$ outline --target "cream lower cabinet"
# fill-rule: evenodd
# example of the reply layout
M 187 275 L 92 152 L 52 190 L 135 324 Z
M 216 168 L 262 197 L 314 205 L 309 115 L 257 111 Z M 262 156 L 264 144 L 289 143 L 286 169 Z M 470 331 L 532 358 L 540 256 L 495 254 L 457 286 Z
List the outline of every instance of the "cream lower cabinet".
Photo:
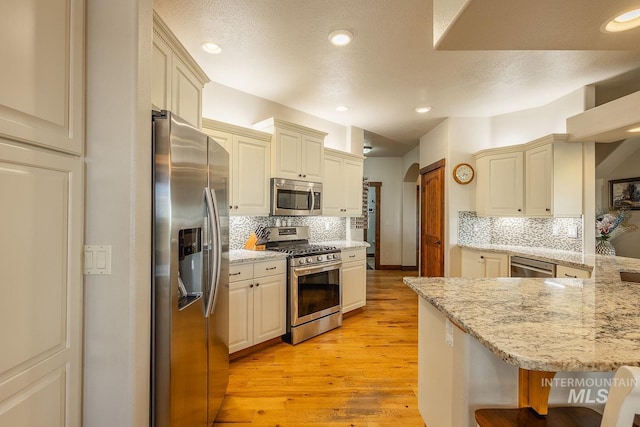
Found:
M 83 294 L 82 257 L 83 231 L 83 160 L 78 157 L 30 147 L 26 144 L 14 143 L 0 138 L 0 198 L 2 205 L 2 220 L 0 226 L 0 339 L 0 426 L 25 427 L 44 425 L 55 427 L 81 427 Z
M 325 177 L 323 181 L 323 206 L 322 211 L 325 216 L 362 216 L 362 199 L 363 157 L 331 149 L 325 149 L 324 163 Z
M 179 116 L 194 126 L 200 128 L 202 113 L 202 89 L 210 80 L 204 72 L 158 15 L 153 11 L 153 38 L 152 61 L 151 92 L 152 108 L 159 110 L 168 110 Z
M 270 208 L 270 170 L 269 166 L 270 156 L 270 145 L 271 135 L 265 133 L 204 118 L 202 130 L 223 146 L 230 154 L 229 214 L 233 215 L 254 216 L 268 216 Z
M 509 277 L 509 258 L 507 254 L 500 253 L 479 251 L 463 248 L 461 251 L 461 277 L 481 278 L 502 277 Z
M 556 277 L 561 278 L 590 278 L 592 273 L 588 270 L 558 264 L 556 267 Z
M 343 250 L 341 253 L 343 263 L 342 266 L 342 308 L 343 314 L 366 305 L 366 248 L 356 248 L 358 249 Z
M 232 353 L 280 336 L 284 335 L 286 331 L 286 260 L 281 260 L 264 262 L 235 264 L 230 266 L 229 273 L 229 352 Z

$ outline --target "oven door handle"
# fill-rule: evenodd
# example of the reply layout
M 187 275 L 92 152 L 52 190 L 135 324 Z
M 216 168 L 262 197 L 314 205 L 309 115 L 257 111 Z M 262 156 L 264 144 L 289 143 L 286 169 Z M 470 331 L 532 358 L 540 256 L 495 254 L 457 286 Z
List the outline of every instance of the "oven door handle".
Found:
M 334 270 L 338 267 L 338 268 L 342 265 L 342 261 L 330 262 L 332 263 L 323 264 L 315 266 L 306 266 L 292 267 L 292 271 L 296 274 L 303 271 L 307 274 L 312 274 L 325 271 Z

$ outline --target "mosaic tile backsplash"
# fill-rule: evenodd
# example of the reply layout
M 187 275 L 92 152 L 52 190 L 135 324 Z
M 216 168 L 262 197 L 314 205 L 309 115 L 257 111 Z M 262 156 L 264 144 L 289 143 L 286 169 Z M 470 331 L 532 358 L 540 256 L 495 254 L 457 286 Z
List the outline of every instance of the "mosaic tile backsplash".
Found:
M 346 218 L 340 217 L 331 217 L 319 216 L 315 217 L 299 216 L 293 217 L 283 216 L 249 217 L 231 216 L 229 219 L 229 250 L 242 249 L 248 236 L 260 225 L 267 227 L 275 227 L 278 219 L 285 225 L 289 225 L 289 220 L 292 226 L 299 226 L 306 225 L 310 227 L 310 242 L 316 242 L 342 240 L 346 240 Z
M 467 245 L 482 244 L 491 244 L 536 247 L 582 252 L 583 224 L 581 218 L 517 218 L 495 217 L 478 217 L 475 212 L 468 212 L 460 211 L 458 217 L 458 243 Z M 577 238 L 569 237 L 567 230 L 574 227 L 577 231 Z

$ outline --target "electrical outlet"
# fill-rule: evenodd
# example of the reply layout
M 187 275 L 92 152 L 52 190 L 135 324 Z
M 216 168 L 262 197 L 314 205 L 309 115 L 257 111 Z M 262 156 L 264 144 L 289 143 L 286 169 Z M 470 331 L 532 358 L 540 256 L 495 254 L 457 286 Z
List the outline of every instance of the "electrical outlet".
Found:
M 558 236 L 559 234 L 559 226 L 555 224 L 552 227 L 552 235 L 554 236 Z
M 577 230 L 577 226 L 573 225 L 569 225 L 566 230 L 567 234 L 568 237 L 573 238 L 577 238 L 578 236 Z

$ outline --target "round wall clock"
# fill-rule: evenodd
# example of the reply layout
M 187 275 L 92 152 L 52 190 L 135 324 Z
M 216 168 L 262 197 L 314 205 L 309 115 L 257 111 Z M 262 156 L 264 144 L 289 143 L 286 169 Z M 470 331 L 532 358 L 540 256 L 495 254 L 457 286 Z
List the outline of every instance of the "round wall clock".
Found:
M 466 163 L 461 163 L 454 167 L 453 172 L 453 176 L 456 182 L 460 184 L 468 184 L 473 180 L 474 176 L 474 170 L 472 166 Z

